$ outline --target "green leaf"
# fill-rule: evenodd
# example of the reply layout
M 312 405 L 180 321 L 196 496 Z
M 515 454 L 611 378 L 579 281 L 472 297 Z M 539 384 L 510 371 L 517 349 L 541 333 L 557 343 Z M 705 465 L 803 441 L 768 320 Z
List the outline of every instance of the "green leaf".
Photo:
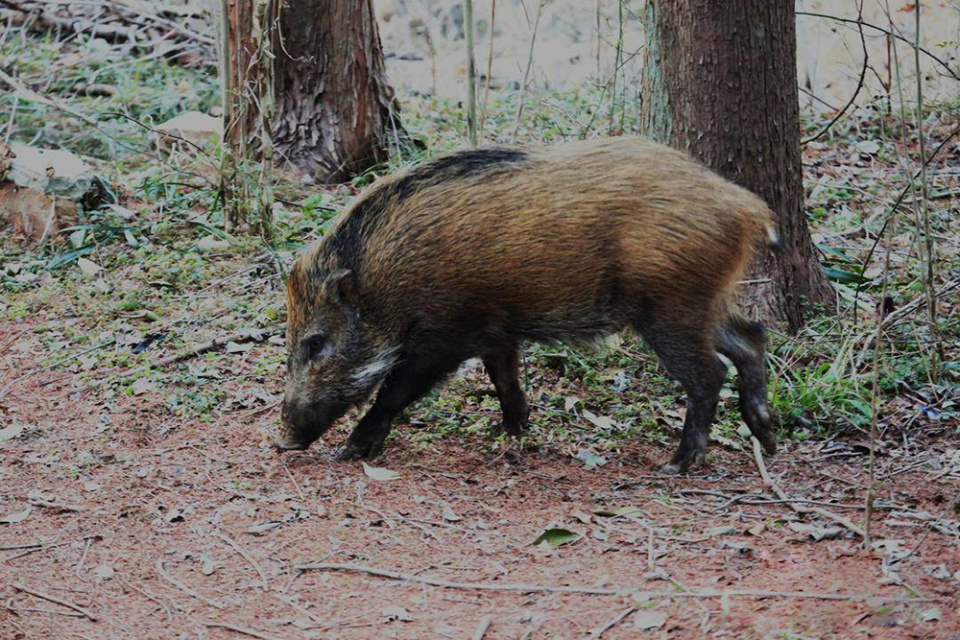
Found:
M 646 515 L 642 509 L 638 507 L 626 506 L 613 511 L 603 509 L 594 511 L 594 514 L 603 517 L 631 517 L 644 516 Z
M 90 245 L 77 249 L 65 252 L 55 257 L 48 263 L 46 269 L 51 270 L 64 264 L 68 264 L 78 259 L 79 257 L 87 255 L 91 253 L 95 250 L 95 246 Z
M 551 547 L 556 548 L 574 542 L 582 536 L 572 531 L 561 528 L 548 528 L 532 543 L 537 546 L 544 542 L 548 543 Z
M 865 277 L 862 277 L 859 272 L 854 272 L 848 271 L 834 267 L 828 266 L 823 269 L 829 280 L 831 280 L 845 284 L 867 283 L 870 279 Z

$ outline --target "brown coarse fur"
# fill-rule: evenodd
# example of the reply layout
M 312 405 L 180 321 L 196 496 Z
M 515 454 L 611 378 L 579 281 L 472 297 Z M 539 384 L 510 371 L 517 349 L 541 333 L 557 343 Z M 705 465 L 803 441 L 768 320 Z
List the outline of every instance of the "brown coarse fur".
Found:
M 583 341 L 634 326 L 688 388 L 702 375 L 681 370 L 692 367 L 712 368 L 723 326 L 746 327 L 731 343 L 762 345 L 762 334 L 733 311 L 734 285 L 749 264 L 756 246 L 773 235 L 769 208 L 755 195 L 717 176 L 682 153 L 642 139 L 617 138 L 525 150 L 497 148 L 455 152 L 377 182 L 345 211 L 323 241 L 303 254 L 292 270 L 288 290 L 288 340 L 293 360 L 298 342 L 321 324 L 349 323 L 349 313 L 331 313 L 334 307 L 357 314 L 354 358 L 338 350 L 345 342 L 328 345 L 329 356 L 347 359 L 347 368 L 335 367 L 341 377 L 389 353 L 385 375 L 403 362 L 426 357 L 422 350 L 450 350 L 445 341 L 462 346 L 435 363 L 407 373 L 435 378 L 437 371 L 469 357 L 484 357 L 495 383 L 502 372 L 502 402 L 511 378 L 491 362 L 497 356 L 509 367 L 518 344 L 528 341 Z M 321 367 L 305 362 L 299 388 L 323 395 L 313 380 L 324 377 L 326 386 L 338 384 Z M 288 385 L 289 402 L 302 401 L 302 392 Z M 331 307 L 326 290 L 335 284 L 338 304 Z M 339 394 L 345 404 L 357 402 L 345 392 Z M 526 405 L 516 411 L 526 419 Z

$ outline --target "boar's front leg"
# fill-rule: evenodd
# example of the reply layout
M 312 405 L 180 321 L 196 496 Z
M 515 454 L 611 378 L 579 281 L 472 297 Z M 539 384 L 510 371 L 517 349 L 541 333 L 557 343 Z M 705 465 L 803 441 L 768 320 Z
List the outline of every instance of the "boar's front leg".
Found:
M 527 424 L 529 413 L 529 408 L 522 388 L 519 381 L 519 367 L 520 363 L 519 350 L 514 344 L 498 351 L 485 355 L 483 361 L 485 368 L 495 387 L 500 403 L 502 411 L 502 427 L 505 432 L 514 437 L 519 437 Z
M 337 455 L 337 460 L 342 461 L 364 458 L 373 459 L 381 453 L 393 419 L 406 407 L 427 393 L 441 380 L 456 369 L 463 359 L 447 356 L 412 355 L 405 358 L 385 379 L 372 406 L 359 422 L 350 436 L 346 445 Z

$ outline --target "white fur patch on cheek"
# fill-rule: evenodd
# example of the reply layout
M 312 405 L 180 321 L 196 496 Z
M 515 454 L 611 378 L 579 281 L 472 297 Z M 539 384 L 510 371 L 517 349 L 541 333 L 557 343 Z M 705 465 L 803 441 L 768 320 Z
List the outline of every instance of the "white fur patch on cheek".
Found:
M 382 379 L 397 362 L 397 348 L 391 348 L 382 351 L 353 372 L 350 377 L 352 382 L 359 387 L 364 387 L 375 383 Z

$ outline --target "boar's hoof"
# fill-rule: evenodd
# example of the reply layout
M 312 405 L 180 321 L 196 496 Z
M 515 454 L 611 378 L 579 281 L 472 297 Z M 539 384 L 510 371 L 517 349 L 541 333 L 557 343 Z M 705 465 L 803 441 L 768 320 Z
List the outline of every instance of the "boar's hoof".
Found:
M 340 450 L 336 456 L 336 461 L 348 461 L 360 459 L 373 459 L 382 453 L 384 446 L 384 442 L 377 442 L 355 443 L 349 442 L 344 448 Z
M 668 475 L 680 475 L 685 474 L 691 469 L 701 466 L 705 461 L 706 455 L 704 451 L 698 451 L 682 457 L 678 456 L 674 456 L 670 463 L 666 464 L 661 467 L 661 473 Z
M 525 425 L 518 423 L 514 423 L 502 422 L 500 426 L 500 430 L 507 435 L 514 438 L 520 438 L 523 434 Z
M 770 456 L 776 455 L 777 447 L 776 437 L 772 431 L 773 430 L 768 430 L 757 436 L 757 438 L 761 444 L 765 453 Z

